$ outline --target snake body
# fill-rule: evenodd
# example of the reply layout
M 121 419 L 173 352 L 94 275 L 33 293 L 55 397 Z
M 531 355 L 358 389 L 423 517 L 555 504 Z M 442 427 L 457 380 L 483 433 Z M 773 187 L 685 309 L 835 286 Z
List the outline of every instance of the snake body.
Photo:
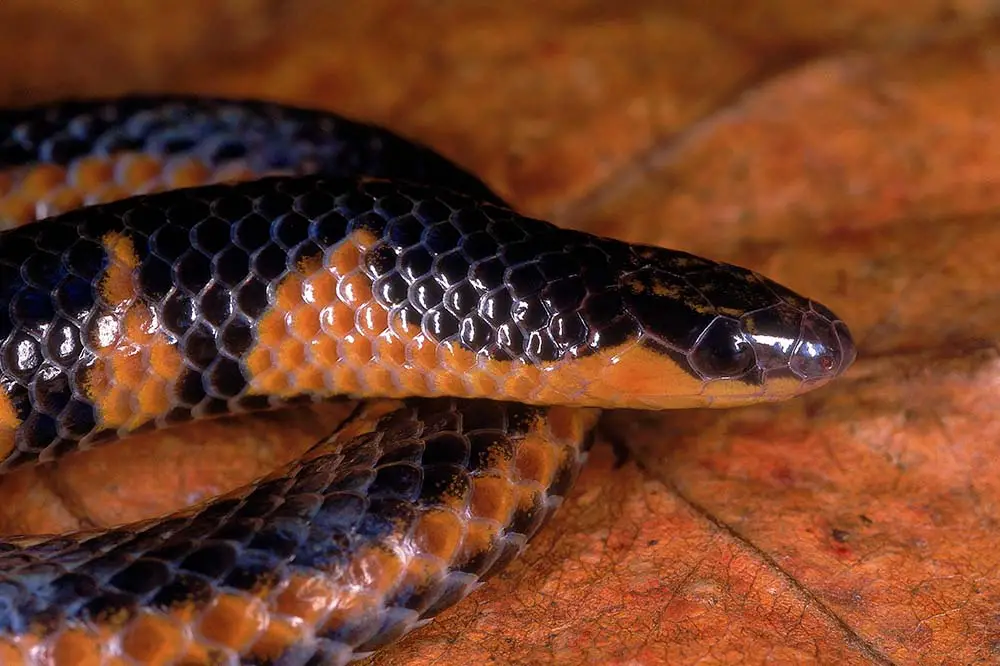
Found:
M 341 664 L 379 649 L 459 600 L 516 556 L 551 514 L 574 480 L 601 409 L 729 406 L 789 398 L 839 376 L 855 358 L 849 331 L 833 312 L 751 271 L 674 251 L 588 235 L 517 214 L 479 180 L 431 150 L 382 129 L 325 113 L 256 102 L 181 98 L 128 98 L 64 103 L 0 112 L 0 292 L 0 471 L 56 459 L 67 452 L 177 423 L 338 397 L 365 399 L 346 422 L 295 462 L 244 488 L 170 516 L 120 528 L 46 537 L 11 537 L 0 542 L 0 664 Z

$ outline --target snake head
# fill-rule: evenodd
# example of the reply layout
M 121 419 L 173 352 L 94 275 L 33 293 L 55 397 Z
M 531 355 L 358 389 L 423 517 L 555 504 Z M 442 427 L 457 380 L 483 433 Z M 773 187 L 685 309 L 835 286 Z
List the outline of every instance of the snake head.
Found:
M 626 309 L 638 324 L 640 353 L 632 350 L 628 365 L 636 381 L 619 383 L 619 388 L 631 393 L 630 398 L 653 408 L 734 406 L 789 398 L 821 386 L 843 373 L 856 358 L 855 344 L 845 323 L 830 309 L 752 271 L 675 251 L 632 245 L 636 269 L 622 274 L 620 290 Z
M 691 368 L 709 382 L 708 386 L 735 383 L 733 387 L 759 387 L 761 398 L 768 400 L 791 397 L 825 384 L 843 373 L 853 362 L 856 356 L 854 342 L 846 324 L 828 308 L 814 301 L 804 299 L 765 278 L 754 275 L 756 279 L 780 296 L 773 305 L 731 315 L 718 315 L 703 332 L 685 357 Z M 728 394 L 730 399 L 739 400 L 740 392 L 736 389 Z

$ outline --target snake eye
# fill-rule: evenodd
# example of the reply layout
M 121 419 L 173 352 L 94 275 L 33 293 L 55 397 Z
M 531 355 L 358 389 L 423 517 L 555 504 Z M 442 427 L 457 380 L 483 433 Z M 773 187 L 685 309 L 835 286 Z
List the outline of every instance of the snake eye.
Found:
M 737 321 L 720 316 L 709 326 L 699 339 L 690 355 L 690 362 L 693 368 L 708 378 L 713 379 L 743 375 L 755 365 L 756 357 L 751 344 L 746 340 Z

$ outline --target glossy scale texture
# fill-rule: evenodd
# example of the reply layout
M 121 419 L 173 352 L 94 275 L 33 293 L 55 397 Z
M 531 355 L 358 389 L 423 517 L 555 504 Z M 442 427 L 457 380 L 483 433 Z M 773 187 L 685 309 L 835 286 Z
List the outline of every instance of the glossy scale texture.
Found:
M 518 553 L 561 500 L 577 471 L 600 408 L 726 406 L 789 398 L 833 379 L 854 361 L 850 334 L 833 312 L 750 271 L 678 252 L 590 236 L 518 215 L 469 175 L 426 149 L 374 128 L 324 114 L 255 103 L 135 98 L 118 102 L 73 103 L 0 115 L 8 128 L 1 150 L 8 225 L 27 224 L 0 234 L 0 469 L 10 469 L 149 428 L 309 400 L 349 397 L 369 399 L 349 421 L 288 469 L 183 514 L 107 532 L 4 542 L 0 562 L 0 656 L 11 663 L 227 663 L 338 664 L 392 641 L 459 598 Z M 128 194 L 276 172 L 308 172 L 143 195 L 30 222 L 42 213 Z

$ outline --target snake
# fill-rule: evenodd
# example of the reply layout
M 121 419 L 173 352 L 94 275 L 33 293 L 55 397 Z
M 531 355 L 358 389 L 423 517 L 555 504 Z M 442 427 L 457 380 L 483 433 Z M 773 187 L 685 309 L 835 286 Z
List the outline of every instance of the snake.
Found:
M 277 666 L 342 664 L 371 655 L 456 604 L 513 560 L 560 506 L 583 464 L 603 411 L 738 407 L 790 399 L 839 377 L 857 356 L 850 330 L 832 310 L 753 271 L 680 251 L 597 236 L 523 215 L 468 170 L 429 147 L 388 129 L 324 111 L 260 100 L 148 95 L 56 101 L 0 111 L 0 474 L 111 442 L 124 449 L 135 434 L 226 416 L 238 419 L 299 404 L 354 400 L 348 417 L 300 457 L 247 485 L 169 515 L 120 526 L 46 535 L 12 535 L 0 538 L 0 663 L 7 665 L 266 664 Z

